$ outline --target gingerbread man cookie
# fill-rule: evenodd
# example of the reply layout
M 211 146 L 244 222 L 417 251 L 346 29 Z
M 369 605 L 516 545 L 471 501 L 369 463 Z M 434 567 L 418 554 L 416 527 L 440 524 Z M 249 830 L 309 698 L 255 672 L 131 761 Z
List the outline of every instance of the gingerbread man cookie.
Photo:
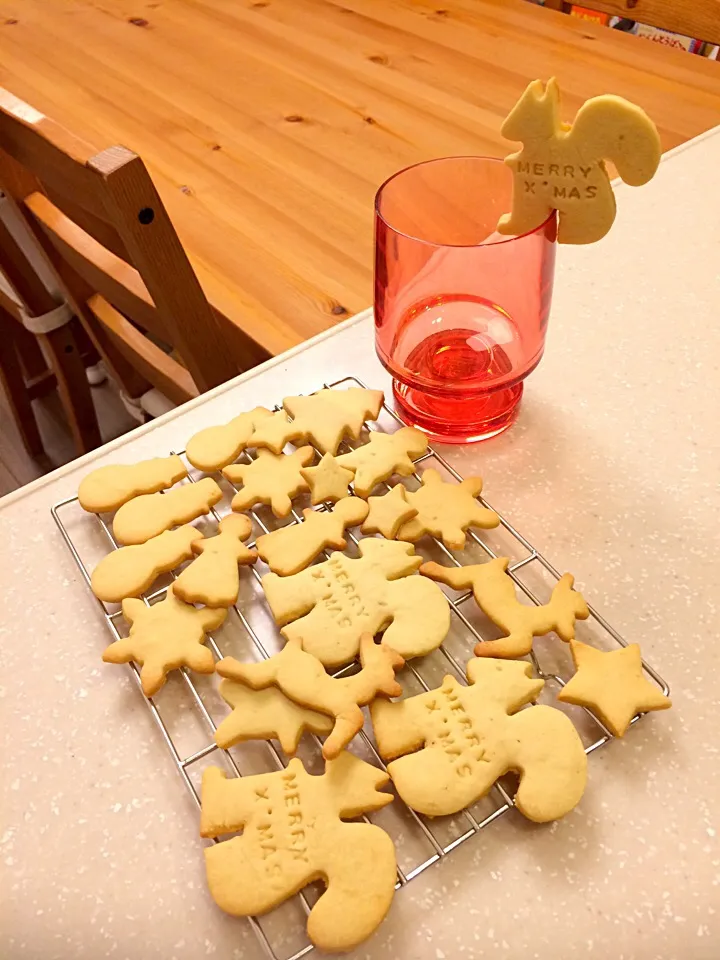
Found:
M 141 673 L 142 688 L 146 696 L 151 697 L 162 688 L 170 671 L 185 666 L 199 673 L 214 673 L 214 661 L 211 651 L 202 644 L 206 634 L 219 627 L 226 618 L 226 609 L 199 608 L 186 604 L 176 597 L 171 586 L 164 599 L 150 606 L 137 599 L 125 599 L 122 604 L 123 617 L 131 624 L 129 636 L 116 641 L 109 645 L 103 653 L 103 661 L 110 663 L 122 664 L 134 661 L 142 666 Z
M 471 587 L 477 604 L 495 625 L 506 631 L 507 636 L 499 639 L 479 642 L 473 651 L 477 657 L 515 658 L 524 656 L 532 650 L 533 636 L 541 636 L 554 630 L 566 643 L 575 636 L 575 619 L 586 620 L 590 612 L 581 594 L 573 589 L 574 577 L 568 573 L 563 575 L 553 589 L 549 603 L 540 606 L 523 604 L 518 601 L 514 582 L 507 572 L 509 558 L 496 558 L 485 563 L 454 568 L 448 568 L 434 562 L 424 563 L 420 569 L 420 573 L 460 591 Z
M 671 700 L 644 677 L 639 645 L 635 644 L 609 652 L 604 652 L 571 639 L 570 644 L 576 672 L 558 695 L 558 700 L 585 707 L 597 715 L 606 728 L 618 737 L 623 737 L 635 714 L 671 708 Z
M 137 495 L 153 493 L 170 487 L 187 475 L 187 470 L 179 456 L 173 455 L 168 457 L 150 459 L 131 465 L 112 465 L 99 468 L 91 472 L 81 481 L 78 491 L 78 501 L 85 511 L 97 513 L 114 511 Z
M 232 513 L 219 522 L 219 533 L 215 536 L 196 541 L 192 546 L 193 552 L 198 555 L 196 560 L 183 570 L 175 582 L 174 591 L 177 596 L 188 603 L 199 603 L 214 607 L 229 607 L 236 603 L 239 590 L 239 572 L 238 567 L 254 563 L 257 558 L 257 552 L 246 547 L 242 541 L 248 539 L 252 532 L 252 523 L 249 517 Z
M 223 770 L 212 766 L 203 773 L 201 835 L 208 838 L 242 830 L 242 835 L 205 848 L 208 888 L 218 907 L 235 916 L 263 915 L 313 881 L 321 878 L 327 887 L 308 913 L 307 930 L 311 942 L 328 953 L 348 952 L 372 934 L 384 918 L 393 899 L 396 879 L 396 863 L 393 842 L 380 827 L 370 824 L 341 822 L 380 809 L 392 801 L 392 796 L 378 791 L 389 779 L 385 772 L 344 751 L 337 759 L 327 762 L 323 776 L 308 775 L 299 759 L 292 759 L 285 770 L 229 780 Z
M 141 544 L 176 525 L 186 523 L 210 512 L 212 506 L 222 498 L 222 492 L 217 483 L 211 478 L 204 478 L 196 483 L 185 484 L 167 493 L 156 493 L 139 496 L 125 503 L 117 512 L 113 520 L 113 535 L 119 544 Z
M 123 547 L 106 555 L 94 569 L 91 578 L 91 589 L 98 598 L 106 602 L 118 602 L 126 598 L 137 597 L 147 590 L 160 574 L 171 570 L 192 555 L 194 543 L 203 538 L 203 534 L 192 525 L 188 524 L 152 538 L 143 544 Z
M 374 635 L 385 628 L 383 640 L 405 659 L 426 654 L 437 648 L 447 635 L 450 625 L 450 613 L 447 601 L 440 588 L 428 579 L 411 575 L 422 562 L 410 544 L 365 537 L 359 544 L 360 558 L 352 559 L 341 553 L 333 553 L 329 560 L 286 578 L 270 572 L 261 579 L 271 611 L 287 640 L 300 639 L 304 650 L 314 655 L 329 669 L 351 661 L 358 654 L 362 635 L 368 633 Z
M 424 471 L 421 478 L 422 485 L 418 490 L 406 493 L 407 502 L 418 511 L 417 516 L 402 525 L 397 533 L 397 538 L 404 541 L 415 542 L 427 534 L 440 538 L 448 549 L 462 549 L 467 541 L 465 531 L 470 527 L 493 528 L 499 525 L 499 517 L 492 511 L 484 507 L 475 499 L 482 491 L 482 480 L 478 477 L 470 477 L 457 484 L 443 481 L 439 472 L 431 468 Z
M 228 749 L 235 744 L 255 739 L 267 740 L 278 739 L 283 750 L 288 756 L 296 752 L 302 734 L 306 730 L 314 734 L 327 735 L 333 728 L 334 720 L 318 712 L 302 707 L 288 698 L 276 687 L 271 686 L 258 690 L 252 689 L 244 684 L 223 678 L 219 686 L 219 691 L 224 700 L 234 709 L 218 726 L 214 740 L 222 749 Z
M 338 457 L 338 463 L 354 471 L 354 490 L 357 496 L 367 497 L 377 484 L 395 474 L 406 477 L 412 475 L 415 469 L 413 460 L 426 452 L 428 444 L 427 437 L 417 429 L 410 427 L 404 427 L 392 434 L 372 432 L 368 443 Z
M 206 428 L 193 435 L 187 443 L 185 454 L 190 463 L 198 469 L 208 473 L 217 471 L 234 461 L 247 446 L 254 429 L 263 420 L 271 416 L 271 411 L 259 406 L 250 411 L 238 415 L 225 424 Z
M 289 698 L 300 705 L 333 717 L 335 726 L 323 746 L 323 757 L 334 760 L 362 728 L 364 720 L 361 708 L 377 696 L 396 697 L 402 695 L 402 689 L 393 674 L 404 665 L 404 659 L 385 643 L 375 644 L 372 634 L 364 634 L 360 641 L 360 671 L 348 677 L 336 678 L 328 674 L 316 658 L 302 649 L 302 641 L 298 638 L 289 641 L 280 653 L 257 663 L 242 663 L 232 658 L 224 658 L 218 665 L 217 670 L 222 676 L 247 685 L 256 691 L 275 685 Z
M 394 539 L 404 523 L 418 515 L 418 510 L 407 502 L 405 486 L 398 484 L 387 493 L 381 496 L 368 497 L 369 512 L 366 520 L 361 527 L 361 532 L 365 534 L 379 533 L 387 539 Z
M 257 543 L 258 553 L 274 573 L 286 576 L 296 573 L 303 569 L 324 550 L 329 547 L 343 549 L 348 545 L 343 535 L 345 528 L 357 525 L 366 518 L 369 509 L 366 502 L 354 496 L 340 501 L 332 511 L 315 511 L 309 508 L 303 511 L 303 523 L 283 527 L 258 538 Z
M 303 468 L 300 472 L 310 488 L 312 496 L 311 501 L 313 505 L 328 501 L 335 502 L 349 495 L 349 484 L 353 481 L 354 472 L 341 466 L 336 458 L 332 454 L 328 453 L 323 455 L 318 466 Z
M 270 448 L 274 453 L 280 453 L 286 443 L 307 439 L 322 453 L 335 454 L 344 436 L 348 435 L 357 440 L 365 420 L 377 420 L 384 399 L 382 391 L 353 388 L 345 390 L 325 388 L 310 396 L 300 396 L 286 397 L 283 402 L 284 409 L 293 419 L 289 422 L 284 414 L 276 415 L 260 424 L 253 433 L 250 446 Z
M 315 454 L 311 446 L 304 446 L 289 454 L 276 454 L 266 450 L 258 450 L 257 458 L 248 464 L 236 464 L 226 467 L 223 471 L 223 475 L 234 484 L 241 483 L 242 487 L 234 497 L 231 504 L 233 511 L 243 511 L 259 503 L 269 504 L 276 517 L 287 517 L 292 509 L 291 499 L 299 493 L 308 489 L 307 484 L 301 474 L 301 468 L 311 462 Z
M 531 663 L 474 658 L 467 665 L 468 687 L 461 685 L 453 676 L 446 676 L 440 688 L 393 703 L 375 700 L 370 709 L 378 750 L 389 763 L 388 770 L 400 797 L 415 810 L 430 816 L 451 815 L 484 797 L 498 778 L 511 770 L 519 773 L 520 781 L 514 803 L 520 812 L 533 821 L 544 822 L 562 817 L 578 804 L 586 785 L 587 758 L 577 732 L 567 716 L 554 708 L 543 705 L 520 711 L 521 707 L 535 700 L 545 681 L 532 679 Z
M 512 212 L 500 218 L 497 230 L 503 234 L 522 235 L 539 227 L 554 210 L 558 210 L 558 241 L 564 243 L 589 243 L 601 239 L 613 224 L 616 211 L 615 197 L 603 159 L 611 160 L 624 182 L 636 186 L 648 182 L 657 170 L 661 154 L 661 142 L 656 128 L 644 110 L 620 97 L 605 94 L 586 101 L 580 109 L 572 125 L 563 123 L 559 114 L 560 93 L 554 77 L 544 89 L 540 80 L 531 82 L 503 124 L 501 131 L 504 137 L 523 142 L 522 150 L 505 158 L 514 175 Z

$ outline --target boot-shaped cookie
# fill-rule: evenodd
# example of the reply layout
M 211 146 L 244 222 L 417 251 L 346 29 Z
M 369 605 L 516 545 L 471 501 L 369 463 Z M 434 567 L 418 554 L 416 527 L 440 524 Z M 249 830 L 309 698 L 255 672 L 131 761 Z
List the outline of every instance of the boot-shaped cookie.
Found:
M 369 936 L 381 922 L 391 905 L 396 879 L 395 851 L 390 837 L 378 826 L 360 823 L 345 823 L 341 820 L 383 808 L 393 797 L 377 790 L 388 781 L 387 774 L 344 751 L 336 760 L 328 761 L 323 776 L 308 775 L 299 759 L 291 760 L 286 770 L 229 780 L 221 769 L 211 767 L 204 772 L 202 790 L 201 836 L 208 837 L 243 830 L 242 835 L 205 849 L 208 885 L 214 900 L 225 911 L 236 916 L 263 915 L 316 879 L 322 879 L 327 887 L 308 915 L 308 937 L 317 947 L 331 953 L 351 950 Z
M 387 768 L 401 798 L 414 810 L 432 816 L 453 814 L 484 796 L 500 776 L 512 770 L 521 776 L 514 804 L 526 817 L 537 822 L 553 821 L 567 813 L 579 802 L 585 788 L 587 759 L 580 738 L 568 717 L 556 709 L 543 705 L 515 713 L 523 706 L 535 700 L 545 681 L 532 679 L 530 663 L 475 658 L 468 663 L 467 674 L 470 686 L 462 686 L 454 677 L 446 676 L 440 688 L 394 703 L 375 700 L 370 708 L 378 749 L 384 760 L 391 760 Z

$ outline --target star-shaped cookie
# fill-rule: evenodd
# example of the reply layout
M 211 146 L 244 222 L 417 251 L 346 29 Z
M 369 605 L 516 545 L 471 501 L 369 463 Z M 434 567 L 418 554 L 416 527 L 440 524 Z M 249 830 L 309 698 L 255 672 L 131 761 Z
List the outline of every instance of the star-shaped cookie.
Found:
M 234 484 L 239 482 L 243 485 L 231 502 L 232 510 L 240 512 L 246 510 L 258 503 L 269 504 L 276 517 L 285 517 L 290 514 L 292 507 L 291 499 L 301 492 L 307 490 L 307 483 L 301 475 L 301 468 L 312 461 L 314 454 L 313 448 L 308 445 L 295 450 L 292 454 L 276 454 L 264 449 L 258 450 L 257 458 L 248 464 L 231 464 L 222 471 L 224 476 Z
M 379 533 L 388 540 L 394 539 L 398 531 L 403 524 L 417 515 L 418 511 L 407 502 L 405 486 L 398 484 L 387 493 L 381 496 L 372 496 L 367 499 L 370 509 L 366 520 L 361 528 L 361 532 L 365 534 Z
M 237 743 L 255 739 L 278 739 L 284 752 L 292 756 L 296 751 L 303 732 L 307 730 L 315 734 L 327 735 L 332 731 L 335 721 L 330 717 L 299 705 L 285 696 L 276 686 L 258 690 L 252 689 L 242 683 L 224 679 L 220 682 L 219 691 L 222 697 L 233 709 L 217 728 L 215 740 L 220 747 L 227 749 Z
M 571 650 L 577 672 L 558 695 L 558 700 L 586 707 L 594 713 L 615 736 L 622 738 L 635 714 L 670 708 L 672 701 L 644 677 L 639 646 L 635 644 L 614 651 L 604 652 L 575 640 L 570 640 Z
M 300 472 L 310 488 L 312 496 L 311 501 L 313 506 L 326 501 L 336 502 L 349 495 L 349 483 L 353 480 L 354 472 L 342 466 L 332 454 L 326 452 L 323 456 L 318 465 L 301 469 Z

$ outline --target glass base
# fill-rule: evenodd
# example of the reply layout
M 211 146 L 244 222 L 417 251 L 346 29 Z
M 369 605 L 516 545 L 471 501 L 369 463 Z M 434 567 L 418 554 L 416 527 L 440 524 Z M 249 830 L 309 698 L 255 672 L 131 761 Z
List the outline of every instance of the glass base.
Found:
M 523 383 L 480 396 L 461 400 L 433 396 L 393 380 L 393 390 L 396 411 L 404 422 L 421 430 L 433 441 L 451 444 L 471 443 L 489 439 L 505 431 L 516 419 L 523 390 Z

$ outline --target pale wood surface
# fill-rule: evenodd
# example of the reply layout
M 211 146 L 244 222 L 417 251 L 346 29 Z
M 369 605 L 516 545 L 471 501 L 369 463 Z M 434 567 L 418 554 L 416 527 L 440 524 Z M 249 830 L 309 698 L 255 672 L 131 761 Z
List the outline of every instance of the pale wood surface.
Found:
M 720 65 L 515 0 L 185 0 L 62 0 L 0 0 L 0 83 L 100 148 L 120 142 L 144 157 L 211 301 L 245 329 L 263 329 L 267 347 L 276 353 L 368 305 L 372 296 L 372 197 L 378 185 L 399 167 L 434 156 L 463 153 L 502 154 L 508 148 L 499 135 L 500 122 L 530 78 L 557 75 L 565 94 L 566 113 L 572 114 L 584 98 L 604 92 L 620 93 L 643 106 L 658 121 L 665 150 L 716 124 L 720 115 Z

